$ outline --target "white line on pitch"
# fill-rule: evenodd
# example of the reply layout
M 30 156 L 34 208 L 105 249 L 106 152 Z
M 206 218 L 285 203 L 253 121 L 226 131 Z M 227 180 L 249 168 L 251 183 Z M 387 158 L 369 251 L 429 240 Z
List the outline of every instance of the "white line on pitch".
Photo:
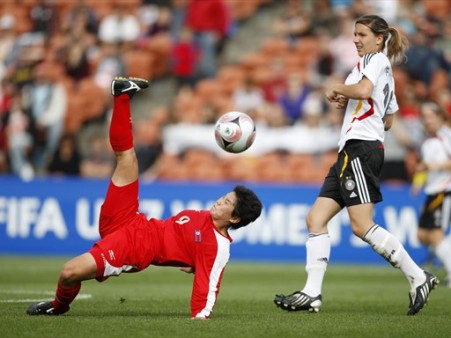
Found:
M 37 291 L 29 290 L 0 290 L 0 293 L 13 294 L 35 294 L 48 295 L 52 295 L 56 292 L 52 291 L 41 291 L 35 290 Z
M 30 302 L 49 301 L 54 299 L 44 299 L 40 298 L 42 299 L 12 299 L 0 300 L 0 303 L 19 303 Z M 78 294 L 76 298 L 74 299 L 79 300 L 84 300 L 92 298 L 92 294 Z M 55 292 L 46 291 L 42 292 L 22 292 L 25 293 L 29 293 L 38 294 L 53 295 L 54 293 Z M 10 292 L 6 292 L 2 290 L 1 292 L 4 293 L 9 293 L 20 294 L 19 290 L 14 290 Z

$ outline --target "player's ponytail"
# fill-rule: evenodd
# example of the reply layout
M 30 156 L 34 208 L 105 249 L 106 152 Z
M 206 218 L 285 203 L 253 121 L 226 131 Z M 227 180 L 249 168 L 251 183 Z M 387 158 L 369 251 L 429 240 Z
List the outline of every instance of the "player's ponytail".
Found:
M 408 41 L 406 37 L 400 33 L 397 29 L 393 27 L 388 27 L 389 34 L 389 38 L 386 40 L 384 35 L 384 43 L 386 47 L 386 54 L 390 60 L 392 62 L 397 64 L 402 62 L 405 58 L 405 53 L 408 47 Z
M 366 15 L 357 19 L 356 23 L 362 24 L 370 28 L 371 31 L 376 35 L 383 35 L 383 45 L 381 49 L 393 63 L 398 63 L 402 62 L 405 58 L 405 53 L 408 47 L 408 41 L 406 37 L 399 32 L 396 28 L 388 26 L 387 22 L 382 18 L 376 15 Z

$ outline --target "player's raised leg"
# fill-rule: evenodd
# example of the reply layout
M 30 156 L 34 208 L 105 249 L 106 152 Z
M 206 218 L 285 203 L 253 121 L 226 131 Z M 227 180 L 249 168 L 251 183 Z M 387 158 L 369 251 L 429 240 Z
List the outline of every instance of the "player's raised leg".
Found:
M 148 81 L 138 78 L 129 78 L 117 77 L 112 82 L 111 89 L 114 100 L 113 112 L 109 132 L 110 143 L 115 153 L 117 163 L 112 178 L 112 182 L 119 187 L 132 183 L 138 179 L 138 165 L 136 155 L 133 146 L 132 123 L 130 105 L 130 101 L 134 94 L 140 90 L 148 87 Z
M 137 184 L 121 193 L 116 190 L 138 180 L 138 168 L 136 156 L 133 146 L 132 126 L 130 108 L 130 100 L 137 91 L 148 87 L 148 81 L 137 78 L 119 78 L 113 79 L 111 88 L 114 99 L 113 114 L 110 126 L 110 142 L 115 154 L 117 162 L 102 210 L 99 225 L 99 231 L 102 238 L 109 233 L 120 227 L 121 223 L 115 222 L 115 217 L 109 217 L 115 212 L 107 213 L 111 210 L 121 211 L 121 206 L 131 204 L 132 208 L 136 202 L 138 193 Z M 98 278 L 98 264 L 101 254 L 97 248 L 93 248 L 89 253 L 85 253 L 68 261 L 62 268 L 58 282 L 55 298 L 51 301 L 45 301 L 29 305 L 27 315 L 60 315 L 69 311 L 70 305 L 79 293 L 82 281 L 90 279 Z M 122 199 L 117 199 L 115 195 L 121 195 Z
M 113 111 L 109 131 L 109 139 L 116 158 L 116 164 L 100 214 L 99 227 L 99 233 L 102 238 L 118 229 L 124 225 L 124 221 L 135 214 L 138 209 L 138 200 L 139 190 L 137 181 L 139 173 L 136 155 L 133 145 L 133 136 L 131 110 L 131 100 L 135 93 L 143 89 L 148 87 L 148 83 L 145 79 L 117 77 L 112 82 L 111 87 L 111 91 L 113 98 Z

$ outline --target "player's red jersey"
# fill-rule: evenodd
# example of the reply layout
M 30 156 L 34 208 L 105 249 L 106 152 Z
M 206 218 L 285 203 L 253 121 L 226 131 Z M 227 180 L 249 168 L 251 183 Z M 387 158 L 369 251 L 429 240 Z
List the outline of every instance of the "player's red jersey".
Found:
M 151 264 L 165 266 L 186 266 L 193 267 L 195 271 L 191 301 L 191 311 L 193 317 L 207 318 L 211 313 L 217 297 L 223 272 L 229 258 L 231 238 L 223 235 L 218 231 L 213 222 L 209 211 L 185 210 L 165 220 L 159 220 L 152 218 L 147 220 L 144 214 L 137 212 L 137 183 L 122 187 L 110 185 L 106 200 L 102 208 L 99 229 L 102 239 L 95 244 L 91 252 L 97 262 L 98 270 L 97 279 L 101 281 L 111 276 L 116 276 L 124 272 L 130 272 L 143 270 Z
M 230 244 L 232 240 L 229 236 L 225 237 L 218 231 L 212 221 L 211 216 L 209 211 L 202 211 L 186 210 L 164 221 L 158 221 L 159 233 L 162 245 L 160 252 L 152 263 L 156 265 L 187 266 L 194 267 L 195 270 L 191 301 L 191 308 L 193 317 L 209 317 L 216 300 L 223 272 L 230 255 Z

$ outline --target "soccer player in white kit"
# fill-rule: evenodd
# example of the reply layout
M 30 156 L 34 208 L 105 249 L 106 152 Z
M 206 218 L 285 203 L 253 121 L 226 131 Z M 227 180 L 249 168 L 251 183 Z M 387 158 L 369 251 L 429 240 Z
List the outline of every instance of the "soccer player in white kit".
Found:
M 446 236 L 451 217 L 451 129 L 447 124 L 447 114 L 441 107 L 432 102 L 428 102 L 421 105 L 421 116 L 424 127 L 429 136 L 422 144 L 421 151 L 421 162 L 417 163 L 416 173 L 426 173 L 426 179 L 424 183 L 424 190 L 426 198 L 422 208 L 419 221 L 418 236 L 420 242 L 431 247 L 434 253 L 442 263 L 447 273 L 446 285 L 451 288 L 451 241 Z M 416 190 L 421 187 L 415 187 Z
M 379 179 L 384 159 L 384 148 L 383 143 L 385 131 L 390 129 L 393 119 L 393 114 L 399 109 L 394 92 L 394 81 L 392 73 L 391 62 L 397 62 L 403 59 L 408 42 L 395 28 L 389 26 L 383 18 L 375 15 L 368 15 L 358 18 L 355 23 L 354 41 L 360 60 L 343 84 L 336 84 L 326 89 L 325 94 L 329 101 L 336 104 L 339 109 L 345 108 L 345 115 L 342 127 L 337 161 L 331 168 L 325 179 L 320 192 L 307 217 L 309 237 L 306 243 L 306 263 L 307 279 L 304 288 L 289 295 L 276 295 L 274 302 L 281 309 L 289 311 L 304 311 L 319 312 L 322 306 L 322 283 L 330 256 L 331 244 L 327 226 L 329 221 L 346 206 L 348 212 L 353 233 L 372 246 L 373 250 L 403 272 L 410 284 L 408 315 L 414 315 L 420 311 L 426 303 L 431 291 L 438 283 L 438 279 L 430 273 L 424 271 L 414 262 L 398 239 L 382 227 L 374 223 L 373 216 L 375 203 L 382 201 Z

